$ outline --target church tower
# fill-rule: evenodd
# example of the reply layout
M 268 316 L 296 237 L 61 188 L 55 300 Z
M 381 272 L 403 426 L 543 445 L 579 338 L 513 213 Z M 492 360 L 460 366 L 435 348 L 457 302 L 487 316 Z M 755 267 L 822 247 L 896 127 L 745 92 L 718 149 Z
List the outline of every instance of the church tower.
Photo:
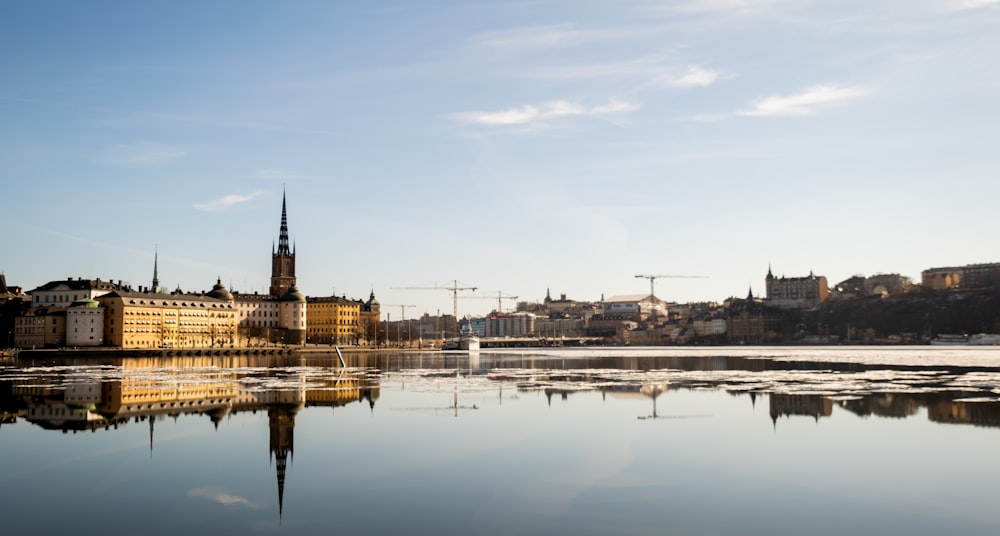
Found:
M 160 283 L 158 277 L 158 246 L 154 253 L 154 268 L 152 282 L 150 289 L 151 292 L 158 294 L 162 292 L 162 288 L 160 287 Z
M 295 268 L 295 254 L 294 249 L 289 247 L 289 241 L 285 195 L 283 191 L 281 220 L 278 247 L 276 253 L 272 248 L 272 271 L 270 289 L 270 295 L 274 297 L 281 297 L 291 288 L 296 285 Z

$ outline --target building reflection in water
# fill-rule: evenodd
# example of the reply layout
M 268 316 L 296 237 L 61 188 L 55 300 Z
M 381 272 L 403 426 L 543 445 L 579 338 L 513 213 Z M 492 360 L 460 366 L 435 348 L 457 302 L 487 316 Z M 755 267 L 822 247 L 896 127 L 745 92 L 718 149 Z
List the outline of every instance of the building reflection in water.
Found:
M 276 368 L 272 358 L 260 360 L 247 357 L 230 360 L 229 367 L 220 366 L 218 358 L 154 359 L 127 359 L 87 369 L 67 368 L 53 374 L 31 375 L 12 381 L 0 381 L 0 426 L 17 422 L 19 418 L 42 428 L 66 433 L 110 431 L 129 423 L 148 422 L 150 456 L 153 452 L 156 420 L 184 415 L 206 415 L 216 428 L 228 416 L 244 412 L 266 411 L 268 416 L 270 458 L 275 464 L 279 513 L 282 517 L 287 466 L 293 454 L 295 417 L 303 408 L 312 406 L 335 407 L 364 402 L 373 410 L 380 393 L 379 376 L 376 372 L 362 369 L 342 370 L 326 369 L 324 374 L 312 374 L 307 378 L 301 368 Z
M 567 402 L 574 394 L 599 391 L 605 399 L 609 394 L 618 398 L 638 397 L 651 399 L 652 413 L 639 419 L 675 418 L 680 415 L 661 416 L 656 406 L 660 395 L 670 390 L 724 389 L 734 396 L 748 395 L 753 406 L 758 396 L 767 395 L 769 404 L 769 416 L 775 428 L 780 417 L 808 416 L 817 421 L 832 416 L 835 406 L 862 417 L 903 418 L 915 416 L 925 407 L 929 421 L 948 424 L 965 424 L 988 427 L 1000 427 L 1000 400 L 993 391 L 993 384 L 971 385 L 963 380 L 961 374 L 939 372 L 945 379 L 937 380 L 931 375 L 915 375 L 908 371 L 901 372 L 907 379 L 916 381 L 908 392 L 902 379 L 894 381 L 893 392 L 877 392 L 875 388 L 862 393 L 852 384 L 841 393 L 824 383 L 821 393 L 812 392 L 800 374 L 784 377 L 782 368 L 772 374 L 767 367 L 757 367 L 751 372 L 724 373 L 719 375 L 691 374 L 689 370 L 657 370 L 641 371 L 607 368 L 550 370 L 544 368 L 545 363 L 518 362 L 523 368 L 495 368 L 488 373 L 490 380 L 499 383 L 514 383 L 521 392 L 543 392 L 549 406 L 555 397 Z M 882 382 L 887 369 L 874 369 L 878 382 Z M 717 359 L 712 365 L 729 371 L 728 362 L 720 364 Z M 824 370 L 818 370 L 816 378 L 828 373 Z M 684 407 L 685 416 L 690 417 L 690 407 Z M 704 362 L 695 371 L 707 370 Z M 810 364 L 812 368 L 822 369 L 820 365 Z

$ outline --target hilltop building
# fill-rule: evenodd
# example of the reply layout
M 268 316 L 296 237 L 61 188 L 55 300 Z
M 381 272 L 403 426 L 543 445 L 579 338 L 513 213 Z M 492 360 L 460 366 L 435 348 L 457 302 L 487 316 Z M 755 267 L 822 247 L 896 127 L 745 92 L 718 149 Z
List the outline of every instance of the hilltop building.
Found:
M 944 267 L 925 270 L 921 273 L 921 285 L 927 289 L 942 290 L 962 288 L 966 289 L 994 287 L 1000 285 L 1000 263 L 982 263 L 966 265 L 961 267 Z
M 810 272 L 809 276 L 801 277 L 787 278 L 783 276 L 779 278 L 775 277 L 769 267 L 766 279 L 767 302 L 769 306 L 784 310 L 797 309 L 812 309 L 829 298 L 829 290 L 827 280 L 825 276 L 817 276 Z

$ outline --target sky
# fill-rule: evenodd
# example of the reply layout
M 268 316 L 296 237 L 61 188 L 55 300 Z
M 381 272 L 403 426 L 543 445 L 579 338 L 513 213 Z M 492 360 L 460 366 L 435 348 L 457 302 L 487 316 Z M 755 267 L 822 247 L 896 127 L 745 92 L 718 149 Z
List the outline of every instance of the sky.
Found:
M 459 292 L 459 315 L 484 314 L 497 306 L 497 293 L 529 302 L 563 294 L 578 301 L 649 292 L 648 275 L 699 276 L 655 279 L 656 296 L 672 301 L 721 301 L 731 296 L 762 295 L 769 265 L 776 276 L 824 275 L 832 285 L 856 274 L 898 273 L 916 280 L 926 268 L 1000 261 L 992 241 L 1000 227 L 1000 31 L 1000 0 L 922 0 L 433 1 L 147 2 L 6 2 L 0 5 L 0 177 L 6 199 L 0 217 L 5 237 L 0 266 L 9 283 L 29 289 L 67 277 L 114 279 L 149 286 L 155 253 L 163 287 L 208 291 L 218 278 L 238 292 L 267 292 L 272 244 L 278 239 L 283 191 L 296 254 L 298 286 L 305 294 L 366 299 L 372 290 L 392 318 L 452 312 L 452 282 L 479 290 Z

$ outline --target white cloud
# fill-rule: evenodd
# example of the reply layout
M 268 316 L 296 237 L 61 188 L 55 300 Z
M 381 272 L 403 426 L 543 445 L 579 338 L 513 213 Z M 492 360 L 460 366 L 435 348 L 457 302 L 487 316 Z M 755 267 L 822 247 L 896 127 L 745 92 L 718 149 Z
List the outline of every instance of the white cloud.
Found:
M 752 13 L 768 10 L 776 7 L 783 0 L 693 0 L 675 8 L 679 11 L 686 12 L 722 12 L 731 14 Z
M 693 66 L 680 73 L 671 73 L 660 77 L 658 81 L 664 85 L 683 88 L 692 87 L 701 87 L 708 86 L 714 83 L 720 76 L 718 72 L 701 68 L 702 67 Z
M 982 8 L 984 7 L 1000 5 L 1000 0 L 952 0 L 950 3 L 953 8 L 961 10 Z
M 652 55 L 624 61 L 574 65 L 546 66 L 514 73 L 518 76 L 547 80 L 576 80 L 599 79 L 635 80 L 646 86 L 657 86 L 683 88 L 708 86 L 723 78 L 723 73 L 696 65 L 676 64 L 668 55 Z
M 653 32 L 654 28 L 616 27 L 609 27 L 579 28 L 572 22 L 563 24 L 530 26 L 485 33 L 474 38 L 475 42 L 481 46 L 493 48 L 522 49 L 530 49 L 563 47 L 599 41 L 626 39 L 633 39 L 636 35 Z
M 842 86 L 819 85 L 808 88 L 799 94 L 771 96 L 756 100 L 750 109 L 739 111 L 737 115 L 752 116 L 796 116 L 811 115 L 817 108 L 829 106 L 862 97 L 871 92 L 867 89 L 855 86 L 844 87 Z
M 597 114 L 626 113 L 636 111 L 642 107 L 639 104 L 635 103 L 620 101 L 613 99 L 607 104 L 593 107 L 590 113 Z
M 181 158 L 187 155 L 188 151 L 180 147 L 163 144 L 143 142 L 120 144 L 112 146 L 109 151 L 108 161 L 115 164 L 136 165 L 150 165 L 162 163 Z
M 620 101 L 612 99 L 607 104 L 589 107 L 585 107 L 579 103 L 563 100 L 552 101 L 540 106 L 528 105 L 495 112 L 466 112 L 451 114 L 447 116 L 460 123 L 476 125 L 493 126 L 525 125 L 543 122 L 547 119 L 572 116 L 596 116 L 601 115 L 633 112 L 640 108 L 639 104 Z
M 255 198 L 267 193 L 263 191 L 256 191 L 246 195 L 236 194 L 230 194 L 218 199 L 204 203 L 194 205 L 194 208 L 204 211 L 213 212 L 223 211 L 237 205 L 248 202 Z

